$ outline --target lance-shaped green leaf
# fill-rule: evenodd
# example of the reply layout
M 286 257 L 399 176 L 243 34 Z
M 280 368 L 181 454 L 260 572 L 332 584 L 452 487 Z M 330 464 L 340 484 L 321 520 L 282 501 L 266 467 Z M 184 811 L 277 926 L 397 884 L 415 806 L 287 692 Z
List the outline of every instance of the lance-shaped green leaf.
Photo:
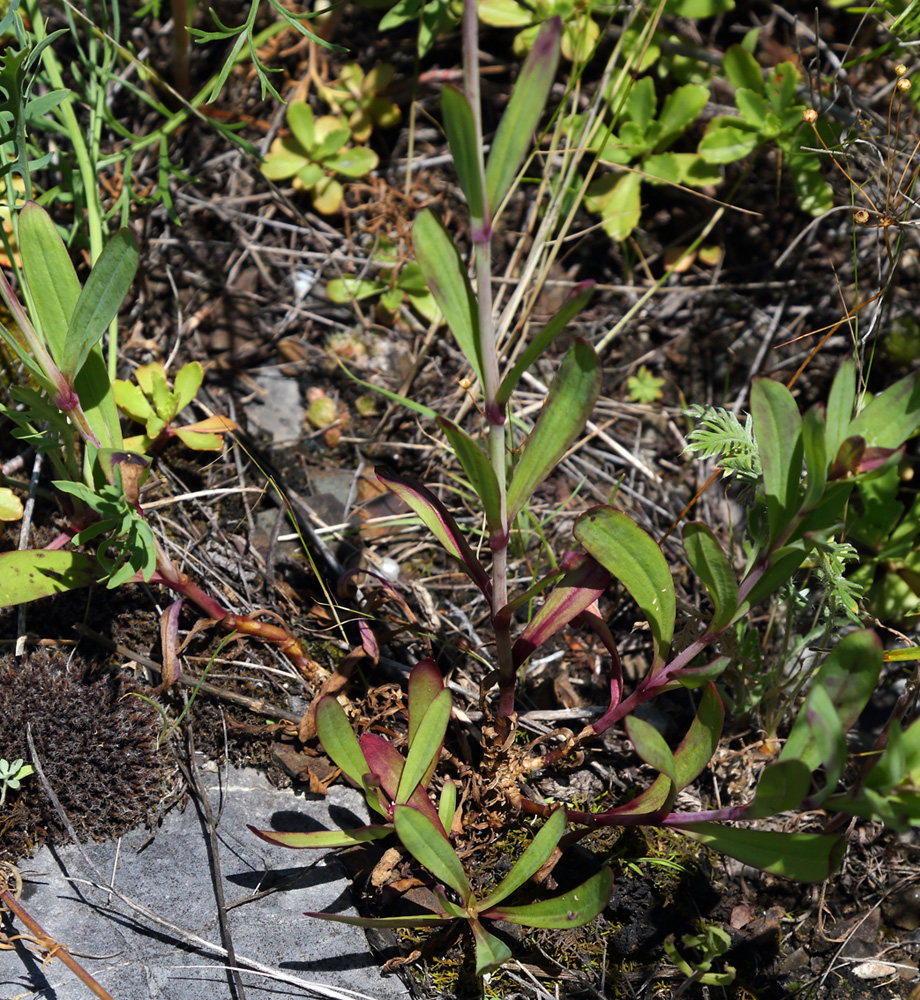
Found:
M 770 553 L 768 567 L 761 573 L 756 568 L 746 579 L 750 579 L 757 574 L 755 581 L 743 598 L 734 617 L 733 622 L 742 619 L 750 610 L 775 593 L 790 579 L 806 559 L 807 553 L 802 542 L 797 542 L 792 545 L 782 547 Z M 742 593 L 746 589 L 742 583 Z
M 516 668 L 523 664 L 531 654 L 576 617 L 594 604 L 605 591 L 611 575 L 591 556 L 583 556 L 574 567 L 568 570 L 527 625 L 513 646 L 512 654 Z
M 496 398 L 498 405 L 505 406 L 524 373 L 541 357 L 557 336 L 586 306 L 594 292 L 594 281 L 584 281 L 575 287 L 566 302 L 550 320 L 535 336 L 522 353 L 511 369 L 502 380 Z
M 686 555 L 691 568 L 704 584 L 714 605 L 714 615 L 707 631 L 711 634 L 720 632 L 729 625 L 736 611 L 738 602 L 738 589 L 735 575 L 727 558 L 713 532 L 701 522 L 690 522 L 683 528 L 683 541 Z
M 513 521 L 538 486 L 555 468 L 573 442 L 579 437 L 592 412 L 601 387 L 602 377 L 601 365 L 594 349 L 584 340 L 576 339 L 567 351 L 559 371 L 553 381 L 543 408 L 531 433 L 520 449 L 520 454 L 507 495 L 507 511 L 509 524 Z
M 856 395 L 856 382 L 855 367 L 851 359 L 845 359 L 835 376 L 828 399 L 825 418 L 826 432 L 826 442 L 825 449 L 828 460 L 832 461 L 837 455 L 840 448 L 849 433 L 848 429 L 852 420 Z
M 488 576 L 452 517 L 440 501 L 422 485 L 399 476 L 390 470 L 379 467 L 375 471 L 378 479 L 409 506 L 435 536 L 448 553 L 459 562 L 461 566 L 473 580 L 487 599 L 491 599 L 491 585 Z
M 624 724 L 628 735 L 641 759 L 655 769 L 668 780 L 669 786 L 663 809 L 669 810 L 677 794 L 677 773 L 674 755 L 661 733 L 651 724 L 636 716 L 628 716 Z
M 839 724 L 844 734 L 853 726 L 877 686 L 883 660 L 882 645 L 875 633 L 868 630 L 861 630 L 845 636 L 825 659 L 814 679 L 812 688 L 823 688 L 839 719 Z M 819 739 L 808 717 L 809 702 L 806 698 L 806 703 L 795 722 L 780 756 L 780 761 L 800 760 L 812 771 L 824 761 Z
M 510 187 L 516 173 L 531 145 L 533 134 L 538 125 L 553 83 L 558 65 L 562 31 L 561 18 L 553 17 L 543 24 L 523 65 L 491 146 L 486 171 L 486 189 L 487 203 L 491 213 L 495 212 Z
M 416 664 L 410 673 L 408 681 L 408 744 L 412 745 L 421 722 L 432 703 L 445 689 L 443 678 L 435 662 L 430 658 L 425 658 Z
M 351 830 L 333 831 L 288 832 L 268 830 L 261 830 L 247 824 L 249 830 L 264 841 L 279 846 L 292 849 L 320 849 L 345 848 L 381 839 L 392 834 L 394 830 L 391 824 L 367 826 Z
M 802 426 L 802 436 L 806 470 L 806 490 L 802 502 L 802 509 L 806 511 L 810 510 L 819 504 L 823 496 L 827 483 L 828 457 L 826 449 L 827 436 L 824 412 L 820 406 L 813 406 L 804 414 Z
M 697 778 L 709 763 L 718 747 L 722 729 L 724 713 L 722 703 L 714 686 L 711 682 L 705 689 L 696 715 L 685 737 L 673 753 L 677 791 L 681 790 Z M 598 818 L 659 813 L 666 808 L 671 787 L 671 779 L 662 772 L 644 792 L 629 802 L 605 812 Z
M 23 268 L 39 325 L 55 363 L 61 368 L 67 331 L 81 293 L 80 284 L 66 248 L 47 212 L 36 203 L 28 202 L 19 214 L 19 239 Z
M 482 502 L 488 526 L 492 531 L 501 530 L 501 516 L 500 493 L 497 478 L 488 457 L 480 446 L 456 424 L 446 418 L 438 416 L 437 421 L 447 437 L 476 494 Z
M 464 907 L 468 906 L 472 897 L 472 891 L 461 862 L 446 836 L 427 817 L 408 805 L 397 805 L 394 810 L 394 824 L 398 837 L 409 852 L 440 881 L 455 890 L 461 897 Z
M 588 552 L 604 566 L 622 583 L 645 615 L 651 627 L 654 645 L 653 673 L 663 663 L 671 642 L 676 614 L 676 602 L 673 581 L 664 556 L 656 542 L 626 514 L 609 507 L 599 506 L 588 511 L 579 518 L 574 529 L 575 536 Z
M 468 363 L 479 380 L 482 381 L 481 343 L 477 305 L 464 262 L 443 225 L 430 210 L 425 209 L 416 217 L 412 230 L 412 242 L 418 264 L 424 276 L 427 285 Z
M 456 811 L 457 799 L 457 792 L 456 785 L 452 779 L 446 778 L 440 792 L 438 807 L 438 816 L 442 826 L 448 833 L 451 829 Z
M 455 919 L 452 915 L 420 914 L 402 916 L 366 918 L 338 914 L 310 911 L 305 911 L 305 916 L 341 923 L 364 928 L 386 928 L 390 929 L 435 926 L 447 923 Z
M 382 737 L 374 733 L 365 733 L 360 739 L 360 745 L 372 776 L 378 783 L 391 804 L 397 801 L 400 782 L 405 769 L 405 760 L 393 746 Z M 437 811 L 425 790 L 416 783 L 405 804 L 422 814 L 443 837 L 447 836 L 440 822 Z
M 755 437 L 761 457 L 771 541 L 777 539 L 795 515 L 799 506 L 798 500 L 802 461 L 802 420 L 795 402 L 789 390 L 781 383 L 765 378 L 757 378 L 751 390 L 751 408 Z
M 475 947 L 475 969 L 477 976 L 481 977 L 499 968 L 513 957 L 510 948 L 502 941 L 485 929 L 477 919 L 470 919 L 469 924 L 474 937 Z
M 897 448 L 920 426 L 920 378 L 914 373 L 901 380 L 872 399 L 852 422 L 846 436 L 862 436 L 868 447 Z
M 101 338 L 115 317 L 131 286 L 138 266 L 138 249 L 136 237 L 130 229 L 121 229 L 106 245 L 92 269 L 70 319 L 63 348 L 61 370 L 66 377 L 74 379 L 82 369 L 92 348 Z
M 566 817 L 564 809 L 557 809 L 543 825 L 507 875 L 493 891 L 481 900 L 477 900 L 476 907 L 479 912 L 484 912 L 494 907 L 527 882 L 538 871 L 551 855 L 565 831 Z
M 811 785 L 811 770 L 801 760 L 788 760 L 775 763 L 764 770 L 757 785 L 754 801 L 744 811 L 744 819 L 760 819 L 798 808 L 807 796 Z
M 444 86 L 441 93 L 441 107 L 444 126 L 461 189 L 466 197 L 474 230 L 482 226 L 486 216 L 484 183 L 479 146 L 477 139 L 473 112 L 466 96 L 454 87 Z
M 596 918 L 608 903 L 612 886 L 612 873 L 609 868 L 605 868 L 579 886 L 557 897 L 529 904 L 499 907 L 482 914 L 485 918 L 502 920 L 525 926 L 541 928 L 563 928 L 580 926 Z
M 0 608 L 18 605 L 66 591 L 87 587 L 95 583 L 104 575 L 96 559 L 90 555 L 66 550 L 24 550 L 0 553 Z
M 696 841 L 758 869 L 799 881 L 809 883 L 825 881 L 838 868 L 842 860 L 846 845 L 843 837 L 831 835 L 785 833 L 728 827 L 712 823 L 699 823 L 675 827 Z
M 451 696 L 449 691 L 443 690 L 434 700 L 426 713 L 410 746 L 398 785 L 395 801 L 400 804 L 406 803 L 414 791 L 420 787 L 424 789 L 424 776 L 432 774 L 437 763 L 451 713 Z
M 351 780 L 359 788 L 363 788 L 365 774 L 370 770 L 357 739 L 342 707 L 333 696 L 323 695 L 317 704 L 315 715 L 317 734 L 324 751 L 329 757 Z

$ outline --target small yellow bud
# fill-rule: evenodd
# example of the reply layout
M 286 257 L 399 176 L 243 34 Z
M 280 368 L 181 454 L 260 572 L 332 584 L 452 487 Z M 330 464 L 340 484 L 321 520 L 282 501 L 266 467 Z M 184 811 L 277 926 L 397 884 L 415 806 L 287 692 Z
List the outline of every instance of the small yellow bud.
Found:
M 468 391 L 472 387 L 473 381 L 470 377 L 465 377 L 460 380 L 459 385 L 464 391 Z
M 806 108 L 802 114 L 802 121 L 808 124 L 814 124 L 818 119 L 818 113 L 812 108 Z
M 897 81 L 896 86 L 898 90 L 902 93 L 907 93 L 911 88 L 911 81 L 906 78 L 902 78 Z
M 908 71 L 907 66 L 903 64 L 898 64 L 894 70 L 896 77 L 900 78 L 905 76 Z

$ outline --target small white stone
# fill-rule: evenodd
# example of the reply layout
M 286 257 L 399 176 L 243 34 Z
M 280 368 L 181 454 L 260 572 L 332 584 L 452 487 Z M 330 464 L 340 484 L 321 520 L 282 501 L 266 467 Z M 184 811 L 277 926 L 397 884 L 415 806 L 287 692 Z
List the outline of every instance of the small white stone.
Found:
M 295 296 L 298 301 L 306 296 L 311 290 L 316 280 L 316 272 L 309 269 L 299 269 L 294 271 L 293 278 L 292 278 Z
M 384 557 L 380 559 L 378 568 L 381 575 L 391 582 L 395 582 L 399 578 L 400 572 L 400 567 L 396 560 L 390 557 Z
M 866 962 L 854 967 L 851 971 L 855 977 L 865 980 L 872 980 L 891 976 L 896 974 L 897 970 L 895 966 L 886 963 L 874 962 Z

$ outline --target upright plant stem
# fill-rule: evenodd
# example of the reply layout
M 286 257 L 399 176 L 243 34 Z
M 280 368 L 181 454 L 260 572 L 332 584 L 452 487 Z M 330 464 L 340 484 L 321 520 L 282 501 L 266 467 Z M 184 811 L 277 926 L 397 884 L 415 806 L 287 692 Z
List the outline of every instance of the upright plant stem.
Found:
M 507 553 L 510 528 L 507 515 L 506 450 L 505 410 L 497 401 L 500 380 L 493 310 L 491 278 L 491 212 L 485 197 L 485 167 L 483 147 L 480 80 L 478 53 L 478 20 L 476 0 L 464 0 L 463 25 L 464 69 L 464 91 L 473 116 L 485 216 L 480 222 L 474 219 L 471 234 L 474 247 L 481 359 L 489 456 L 499 487 L 500 528 L 491 532 L 490 543 L 492 554 L 492 613 L 496 637 L 496 657 L 499 679 L 499 717 L 510 717 L 514 710 L 514 671 L 510 630 L 506 624 L 499 624 L 498 612 L 508 603 Z

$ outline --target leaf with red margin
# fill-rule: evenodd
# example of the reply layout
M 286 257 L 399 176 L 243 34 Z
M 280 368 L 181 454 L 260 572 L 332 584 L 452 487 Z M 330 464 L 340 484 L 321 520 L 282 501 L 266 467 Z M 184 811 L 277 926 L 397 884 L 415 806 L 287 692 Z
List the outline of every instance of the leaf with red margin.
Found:
M 391 803 L 395 803 L 405 760 L 394 747 L 379 735 L 372 733 L 366 733 L 360 739 L 360 746 L 371 773 L 378 782 Z M 417 787 L 405 804 L 422 814 L 446 837 L 436 809 L 424 789 Z

